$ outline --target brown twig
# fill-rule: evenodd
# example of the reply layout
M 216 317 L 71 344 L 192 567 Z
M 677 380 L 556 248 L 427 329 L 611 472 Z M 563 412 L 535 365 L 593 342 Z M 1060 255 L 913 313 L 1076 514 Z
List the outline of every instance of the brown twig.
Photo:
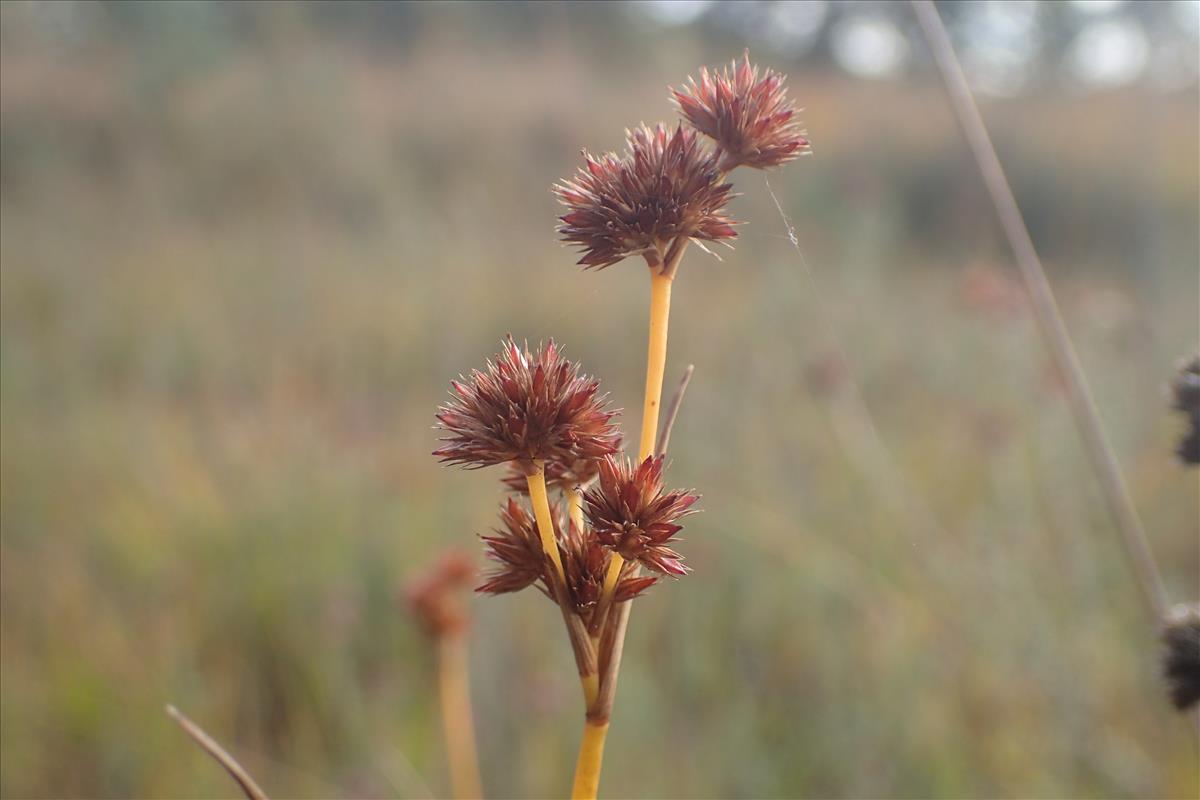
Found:
M 1039 325 L 1057 367 L 1067 385 L 1070 407 L 1148 608 L 1158 624 L 1168 609 L 1167 593 L 1145 533 L 1100 418 L 1099 413 L 1044 270 L 939 13 L 931 0 L 910 0 L 938 66 L 960 126 L 975 159 L 1013 253 Z
M 195 723 L 188 718 L 172 705 L 168 704 L 165 712 L 207 753 L 222 766 L 236 782 L 249 800 L 268 800 L 267 796 L 243 767 L 217 742 Z
M 671 433 L 677 417 L 684 396 L 694 371 L 694 364 L 689 364 L 683 374 L 667 411 L 665 421 L 656 443 L 655 454 L 659 456 L 664 455 L 669 444 Z
M 631 602 L 626 601 L 619 605 L 615 616 L 610 614 L 599 649 L 604 667 L 601 672 L 598 694 L 596 700 L 587 710 L 587 720 L 599 723 L 606 723 L 611 716 L 623 653 L 624 641 L 628 625 Z

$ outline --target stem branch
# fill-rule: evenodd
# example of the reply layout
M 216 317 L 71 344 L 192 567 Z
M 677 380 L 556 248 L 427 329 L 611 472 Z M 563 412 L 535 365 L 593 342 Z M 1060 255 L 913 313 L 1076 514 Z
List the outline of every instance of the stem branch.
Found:
M 689 364 L 685 370 L 667 411 L 666 420 L 658 438 L 655 450 L 655 455 L 661 456 L 665 454 L 669 444 L 671 434 L 685 394 L 694 371 L 694 364 Z
M 543 461 L 535 460 L 533 473 L 527 475 L 527 483 L 543 550 L 553 563 L 556 572 L 551 576 L 551 591 L 560 608 L 571 644 L 587 706 L 591 707 L 595 701 L 599 690 L 599 683 L 596 650 L 580 617 L 571 606 L 564 570 L 555 535 L 545 482 Z
M 540 460 L 534 462 L 534 472 L 526 476 L 529 492 L 543 551 L 553 564 L 555 568 L 557 584 L 562 585 L 565 581 L 565 575 L 555 535 L 553 522 L 547 492 L 544 473 L 544 464 Z

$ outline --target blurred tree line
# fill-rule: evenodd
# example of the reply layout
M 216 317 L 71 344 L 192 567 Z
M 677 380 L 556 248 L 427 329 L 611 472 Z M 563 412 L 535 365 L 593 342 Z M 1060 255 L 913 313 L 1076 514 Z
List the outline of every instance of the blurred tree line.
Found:
M 401 68 L 420 45 L 447 32 L 522 50 L 566 41 L 579 58 L 614 74 L 640 57 L 653 58 L 661 44 L 727 57 L 748 45 L 778 68 L 800 77 L 797 90 L 822 81 L 855 80 L 906 86 L 936 85 L 936 78 L 907 3 L 672 0 L 622 3 L 448 2 L 187 2 L 24 2 L 0 6 L 0 39 L 4 46 L 1 193 L 14 198 L 44 170 L 70 172 L 76 165 L 97 180 L 123 180 L 139 161 L 199 161 L 185 192 L 192 212 L 237 214 L 262 196 L 245 189 L 259 179 L 270 183 L 284 171 L 280 151 L 338 146 L 335 141 L 307 142 L 306 137 L 338 136 L 336 121 L 308 119 L 320 105 L 310 99 L 339 94 L 339 76 L 316 63 L 312 75 L 288 75 L 299 53 L 310 60 L 335 50 Z M 1147 129 L 1139 152 L 1169 153 L 1193 132 L 1195 105 L 1200 4 L 1194 0 L 1134 3 L 1109 0 L 1050 3 L 987 1 L 941 4 L 973 81 L 990 105 L 990 124 L 1036 240 L 1052 262 L 1086 242 L 1116 264 L 1140 258 L 1170 231 L 1190 226 L 1195 184 L 1187 175 L 1150 177 L 1144 156 L 1132 157 L 1100 110 L 1092 141 L 1064 143 L 1079 159 L 1062 160 L 1064 144 L 1052 121 L 1039 127 L 1039 116 L 1066 94 L 1092 107 L 1112 106 Z M 860 190 L 894 194 L 901 224 L 915 241 L 936 245 L 946 227 L 990 216 L 967 152 L 959 147 L 912 152 L 911 144 L 883 136 L 852 162 L 832 164 L 850 199 Z M 245 119 L 195 118 L 205 112 L 182 108 L 184 92 L 207 80 L 222 91 L 248 59 L 263 73 L 264 101 L 244 110 Z M 296 190 L 301 196 L 337 195 L 331 203 L 342 217 L 371 220 L 372 194 L 332 164 L 316 164 L 312 187 Z M 392 156 L 424 163 L 428 147 L 414 153 L 410 137 Z M 218 142 L 234 133 L 252 142 L 233 153 Z M 1164 191 L 1149 192 L 1146 182 L 1166 180 Z M 1063 181 L 1063 169 L 1079 169 L 1084 174 Z M 1089 168 L 1098 158 L 1108 162 L 1104 171 Z M 1182 256 L 1163 252 L 1164 263 Z

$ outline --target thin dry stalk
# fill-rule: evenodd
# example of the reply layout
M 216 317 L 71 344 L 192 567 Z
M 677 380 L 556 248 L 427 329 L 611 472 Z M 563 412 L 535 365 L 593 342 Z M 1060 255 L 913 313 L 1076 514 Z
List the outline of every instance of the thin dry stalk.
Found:
M 1037 253 L 940 15 L 932 0 L 910 0 L 941 74 L 955 114 L 975 159 L 1013 253 L 1040 328 L 1060 374 L 1066 382 L 1070 407 L 1144 598 L 1156 625 L 1164 617 L 1169 606 L 1166 590 L 1143 527 L 1106 434 L 1093 397 Z
M 207 753 L 223 767 L 239 786 L 249 800 L 268 800 L 267 796 L 243 767 L 217 742 L 195 723 L 188 718 L 172 705 L 168 704 L 165 712 Z
M 689 364 L 683 374 L 667 411 L 663 427 L 659 435 L 655 450 L 655 455 L 664 455 L 669 445 L 671 433 L 677 417 L 683 399 L 694 371 L 694 364 Z

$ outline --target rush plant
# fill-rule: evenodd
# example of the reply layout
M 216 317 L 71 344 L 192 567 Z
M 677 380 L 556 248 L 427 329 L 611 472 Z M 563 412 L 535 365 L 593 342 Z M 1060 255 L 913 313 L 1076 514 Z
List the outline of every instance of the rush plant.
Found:
M 574 798 L 595 798 L 632 601 L 666 576 L 678 578 L 691 572 L 675 548 L 683 519 L 693 512 L 698 494 L 666 488 L 664 454 L 670 423 L 658 434 L 672 286 L 690 243 L 730 245 L 738 231 L 726 208 L 734 193 L 727 176 L 738 167 L 773 169 L 809 152 L 809 144 L 779 74 L 752 66 L 747 53 L 743 59 L 711 74 L 707 69 L 670 94 L 684 120 L 673 125 L 640 126 L 627 132 L 625 151 L 594 157 L 585 151 L 583 167 L 553 188 L 566 210 L 557 227 L 563 241 L 580 249 L 579 266 L 598 271 L 632 258 L 643 260 L 650 280 L 650 313 L 641 427 L 635 458 L 621 453 L 622 438 L 597 381 L 565 358 L 553 340 L 533 352 L 507 337 L 495 360 L 452 384 L 451 398 L 436 413 L 444 436 L 435 457 L 467 468 L 506 465 L 503 483 L 513 493 L 501 507 L 498 527 L 482 538 L 493 567 L 477 590 L 493 595 L 535 587 L 559 607 L 575 659 L 585 704 L 585 722 L 572 792 Z
M 478 767 L 469 691 L 467 637 L 470 621 L 462 596 L 472 581 L 474 569 L 469 557 L 455 549 L 447 552 L 407 587 L 406 598 L 410 610 L 434 646 L 437 662 L 438 686 L 443 730 L 453 795 L 460 800 L 467 800 L 483 796 Z

